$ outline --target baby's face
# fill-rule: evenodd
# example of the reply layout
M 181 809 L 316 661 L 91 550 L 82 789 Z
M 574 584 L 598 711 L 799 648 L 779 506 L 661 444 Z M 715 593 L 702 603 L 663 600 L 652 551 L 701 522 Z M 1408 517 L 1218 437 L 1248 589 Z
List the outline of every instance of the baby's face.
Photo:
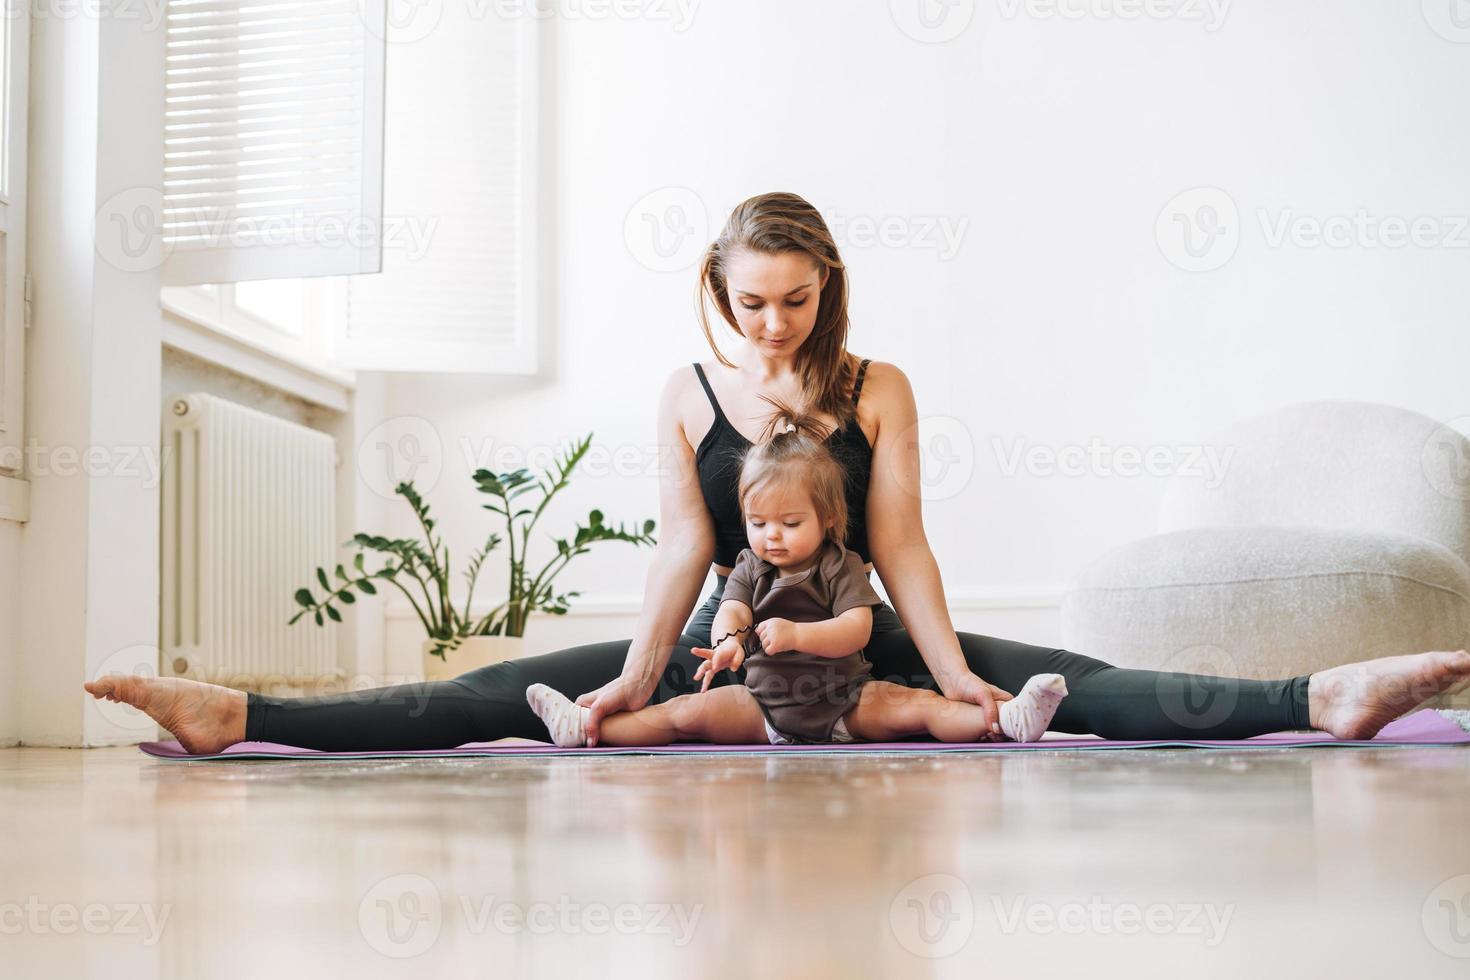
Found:
M 749 545 L 759 557 L 780 568 L 797 567 L 814 556 L 821 549 L 826 529 L 818 519 L 809 495 L 804 491 L 788 491 L 757 494 L 749 503 L 746 524 Z

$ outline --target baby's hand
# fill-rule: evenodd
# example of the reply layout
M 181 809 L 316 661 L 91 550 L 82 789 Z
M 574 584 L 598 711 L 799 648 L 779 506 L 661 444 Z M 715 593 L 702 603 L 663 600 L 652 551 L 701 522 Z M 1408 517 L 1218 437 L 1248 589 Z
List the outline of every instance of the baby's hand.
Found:
M 745 658 L 744 645 L 735 637 L 726 637 L 715 649 L 692 647 L 690 652 L 706 661 L 699 665 L 694 676 L 695 681 L 703 680 L 701 692 L 707 691 L 715 674 L 722 669 L 736 670 L 742 665 Z
M 760 639 L 766 654 L 771 655 L 798 649 L 799 645 L 798 634 L 798 624 L 786 619 L 773 617 L 756 625 L 755 630 Z

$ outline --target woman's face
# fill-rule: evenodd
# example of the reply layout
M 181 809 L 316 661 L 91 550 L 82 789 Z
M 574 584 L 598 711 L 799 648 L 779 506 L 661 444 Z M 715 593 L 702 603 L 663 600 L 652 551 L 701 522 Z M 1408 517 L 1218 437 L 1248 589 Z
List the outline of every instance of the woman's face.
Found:
M 803 252 L 760 253 L 742 249 L 730 257 L 726 264 L 725 275 L 731 306 L 742 334 L 762 356 L 773 360 L 790 359 L 814 329 L 821 290 L 827 279 L 827 270 Z
M 804 491 L 772 489 L 752 495 L 747 507 L 746 524 L 749 545 L 759 557 L 780 568 L 793 567 L 800 571 L 800 566 L 818 552 L 823 542 L 826 529 L 819 520 L 809 494 Z

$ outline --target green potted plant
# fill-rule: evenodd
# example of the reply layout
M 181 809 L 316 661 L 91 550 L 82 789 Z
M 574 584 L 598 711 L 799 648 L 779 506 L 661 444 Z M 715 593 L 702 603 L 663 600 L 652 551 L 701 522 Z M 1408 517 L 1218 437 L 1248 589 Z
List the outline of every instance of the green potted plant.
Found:
M 506 537 L 494 532 L 469 558 L 465 575 L 468 582 L 461 607 L 452 602 L 449 547 L 435 534 L 436 521 L 412 482 L 399 482 L 394 491 L 408 502 L 419 523 L 423 538 L 394 539 L 359 533 L 343 545 L 356 547 L 351 574 L 341 563 L 335 567 L 336 585 L 323 567 L 316 568 L 316 578 L 324 593 L 319 600 L 310 587 L 296 590 L 295 599 L 302 608 L 289 620 L 290 624 L 310 613 L 318 625 L 343 619 L 337 605 L 355 603 L 354 590 L 371 596 L 378 592 L 374 580 L 389 582 L 406 596 L 427 633 L 422 650 L 424 674 L 428 680 L 451 678 L 467 670 L 521 655 L 529 616 L 536 611 L 564 615 L 577 591 L 555 594 L 552 581 L 576 557 L 601 541 L 626 541 L 636 545 L 653 544 L 654 520 L 644 520 L 641 531 L 605 526 L 601 510 L 592 510 L 585 525 L 579 523 L 570 539 L 553 538 L 557 553 L 532 574 L 528 559 L 531 531 L 553 497 L 567 486 L 573 469 L 591 445 L 591 432 L 564 457 L 554 461 L 552 470 L 535 476 L 524 468 L 503 473 L 478 468 L 472 475 L 478 490 L 494 499 L 481 506 L 505 517 Z M 506 600 L 477 618 L 470 613 L 476 580 L 487 556 L 504 541 L 508 541 L 509 585 Z M 366 571 L 365 555 L 370 551 L 382 555 L 387 563 L 375 571 Z M 525 495 L 540 490 L 541 496 L 533 505 L 514 509 Z

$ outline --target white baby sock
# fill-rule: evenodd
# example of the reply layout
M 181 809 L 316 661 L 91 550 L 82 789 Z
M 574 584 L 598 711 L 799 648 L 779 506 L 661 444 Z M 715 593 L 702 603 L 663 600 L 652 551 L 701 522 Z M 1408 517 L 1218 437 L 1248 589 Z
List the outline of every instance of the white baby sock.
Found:
M 1038 741 L 1047 729 L 1067 691 L 1064 677 L 1058 673 L 1032 675 L 1014 698 L 999 704 L 1001 731 L 1015 742 Z
M 585 724 L 590 712 L 589 708 L 579 706 L 557 691 L 543 684 L 537 683 L 527 688 L 526 694 L 529 705 L 546 726 L 555 744 L 560 747 L 581 747 L 586 745 Z

